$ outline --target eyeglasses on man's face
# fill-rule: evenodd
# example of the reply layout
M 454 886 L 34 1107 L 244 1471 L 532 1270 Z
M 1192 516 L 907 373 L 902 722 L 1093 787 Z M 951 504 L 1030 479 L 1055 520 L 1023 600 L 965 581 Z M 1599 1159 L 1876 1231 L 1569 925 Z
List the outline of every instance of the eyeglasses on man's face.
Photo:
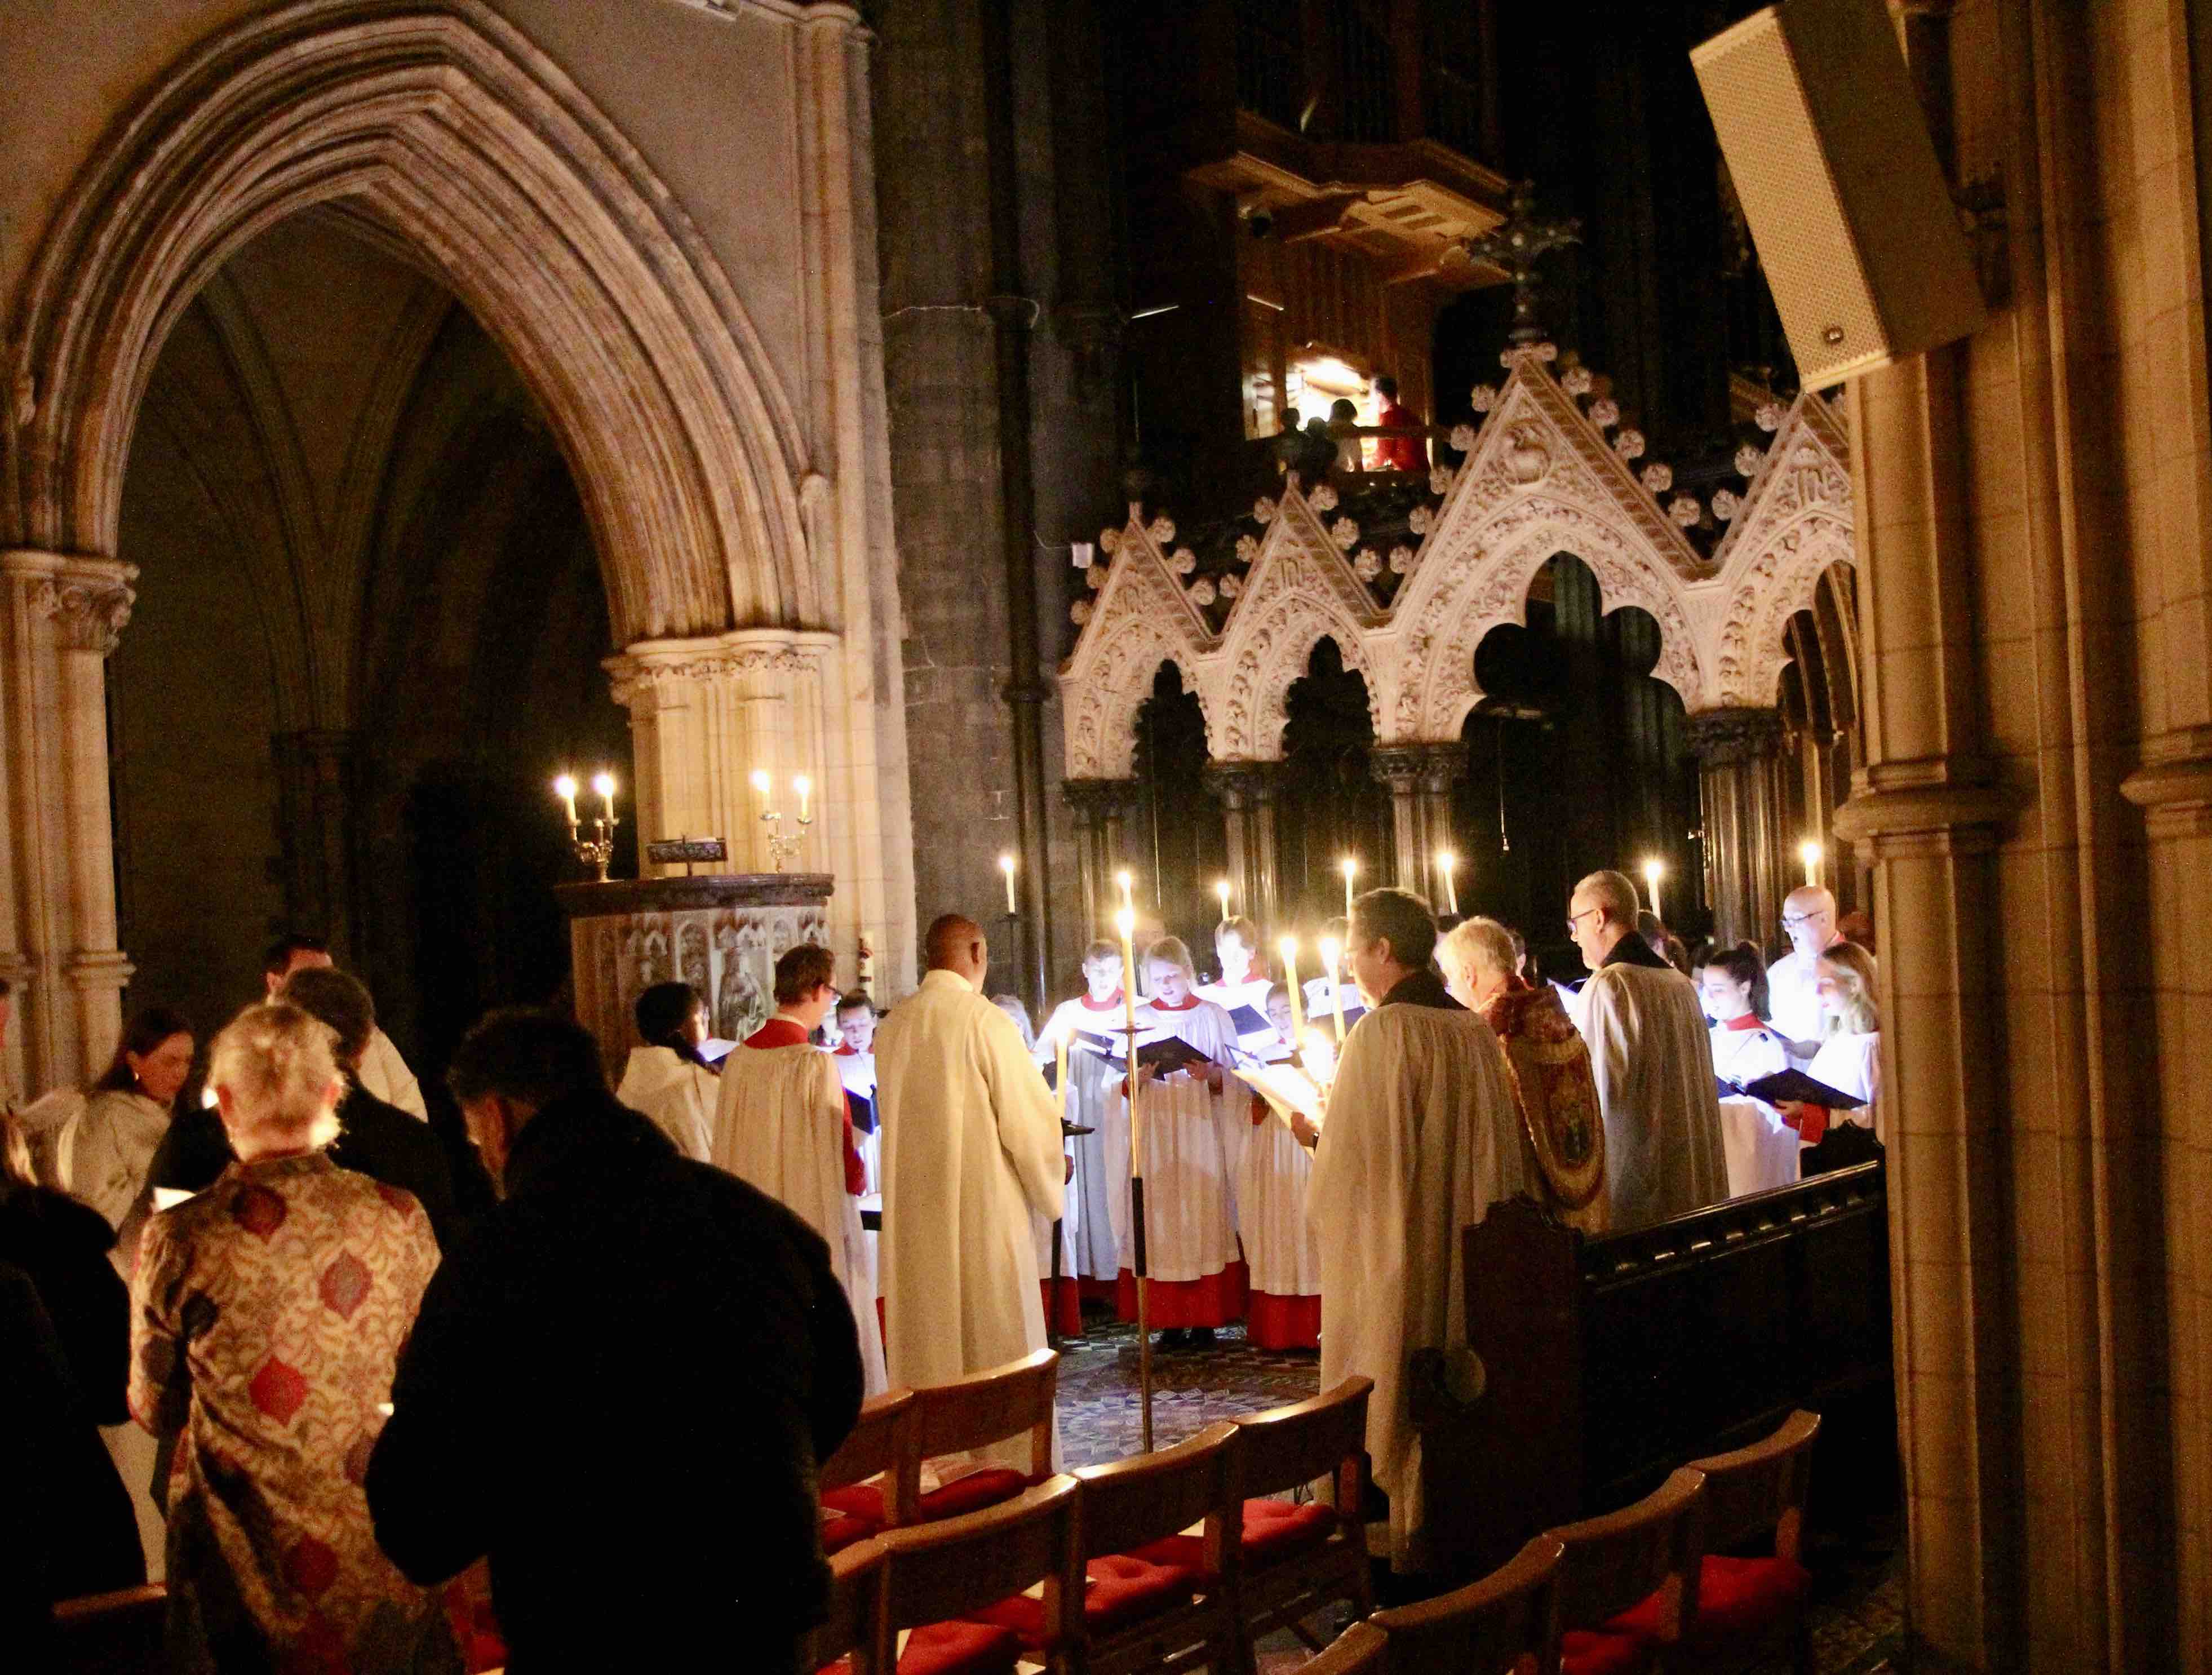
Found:
M 1783 914 L 1781 923 L 1784 930 L 1792 930 L 1825 919 L 1829 916 L 1825 911 L 1817 911 L 1813 913 L 1802 915 Z
M 1571 914 L 1567 921 L 1567 930 L 1570 938 L 1578 935 L 1579 919 L 1603 911 L 1601 907 L 1595 906 Z

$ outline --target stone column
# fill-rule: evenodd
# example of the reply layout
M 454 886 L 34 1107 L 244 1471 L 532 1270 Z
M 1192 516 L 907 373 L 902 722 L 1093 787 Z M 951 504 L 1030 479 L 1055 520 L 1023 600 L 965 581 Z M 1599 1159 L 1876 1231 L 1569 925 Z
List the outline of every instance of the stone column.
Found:
M 120 993 L 133 969 L 118 947 L 104 666 L 131 613 L 137 567 L 106 560 L 20 549 L 0 553 L 0 965 L 20 981 L 10 1034 L 19 1040 L 10 1072 L 26 1094 L 92 1077 L 104 1068 L 120 1031 Z
M 1391 883 L 1423 895 L 1441 913 L 1445 909 L 1446 895 L 1436 861 L 1440 850 L 1459 850 L 1452 834 L 1452 786 L 1467 773 L 1467 751 L 1462 741 L 1450 740 L 1379 746 L 1370 751 L 1370 773 L 1392 792 L 1394 835 Z
M 1134 781 L 1114 780 L 1063 780 L 1060 791 L 1075 815 L 1079 895 L 1083 913 L 1078 929 L 1084 943 L 1111 934 L 1112 879 L 1120 850 L 1119 832 L 1122 806 L 1135 793 Z
M 1784 828 L 1783 727 L 1779 712 L 1766 708 L 1739 707 L 1707 711 L 1687 718 L 1687 737 L 1698 758 L 1706 897 L 1714 915 L 1714 938 L 1726 944 L 1748 939 L 1766 949 L 1776 944 L 1782 901 L 1792 884 L 1786 868 L 1793 847 Z
M 1276 762 L 1208 762 L 1204 782 L 1223 804 L 1228 868 L 1234 891 L 1233 911 L 1253 919 L 1265 934 L 1275 933 L 1279 907 L 1273 804 L 1283 766 Z
M 1420 745 L 1376 746 L 1370 751 L 1370 775 L 1391 792 L 1393 844 L 1388 882 L 1404 889 L 1419 890 L 1424 876 L 1419 798 L 1422 770 Z
M 354 964 L 351 938 L 355 910 L 349 840 L 356 735 L 349 731 L 317 730 L 280 735 L 276 740 L 287 922 L 325 934 L 340 966 Z

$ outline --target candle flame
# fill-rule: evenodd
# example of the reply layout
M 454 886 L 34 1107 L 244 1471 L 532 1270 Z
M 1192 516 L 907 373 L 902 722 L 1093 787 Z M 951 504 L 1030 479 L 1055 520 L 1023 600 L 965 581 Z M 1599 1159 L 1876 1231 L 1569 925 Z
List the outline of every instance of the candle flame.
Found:
M 1318 941 L 1317 949 L 1322 961 L 1334 971 L 1341 951 L 1341 946 L 1338 940 L 1332 937 L 1324 937 Z
M 1009 852 L 1000 856 L 998 864 L 1001 871 L 1010 877 L 1014 874 L 1017 865 L 1016 857 Z
M 1820 842 L 1808 840 L 1802 843 L 1800 849 L 1801 859 L 1808 866 L 1817 865 L 1823 856 L 1823 847 Z
M 1454 871 L 1457 864 L 1455 855 L 1449 849 L 1438 851 L 1437 858 L 1437 864 L 1447 873 Z
M 1348 883 L 1355 877 L 1358 871 L 1358 862 L 1353 858 L 1346 857 L 1341 861 L 1341 871 L 1344 877 Z
M 801 798 L 805 798 L 811 792 L 811 778 L 802 774 L 794 777 L 793 783 L 793 789 Z
M 557 795 L 566 798 L 573 798 L 577 791 L 577 783 L 572 775 L 564 773 L 553 780 L 552 787 Z
M 1126 943 L 1133 937 L 1135 923 L 1134 915 L 1132 910 L 1125 908 L 1115 911 L 1115 923 L 1121 938 Z
M 1286 960 L 1294 958 L 1298 950 L 1298 940 L 1295 936 L 1286 935 L 1279 939 L 1279 949 Z
M 769 791 L 771 785 L 770 775 L 764 770 L 755 770 L 750 776 L 750 783 L 754 790 L 764 795 Z
M 616 781 L 611 774 L 604 772 L 594 776 L 592 783 L 592 790 L 603 798 L 611 798 L 616 789 Z
M 1648 859 L 1644 864 L 1643 869 L 1644 875 L 1647 881 L 1656 881 L 1663 875 L 1664 870 L 1662 863 L 1656 859 Z

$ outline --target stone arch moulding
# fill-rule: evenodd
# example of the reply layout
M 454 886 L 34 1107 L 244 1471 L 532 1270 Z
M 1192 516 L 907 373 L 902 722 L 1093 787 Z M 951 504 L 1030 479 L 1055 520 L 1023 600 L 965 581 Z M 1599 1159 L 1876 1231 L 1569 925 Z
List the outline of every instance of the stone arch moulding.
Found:
M 726 275 L 645 161 L 553 63 L 479 0 L 305 0 L 222 32 L 183 59 L 109 134 L 57 214 L 27 280 L 11 339 L 0 545 L 102 555 L 113 553 L 129 442 L 152 362 L 177 315 L 236 248 L 279 220 L 331 202 L 389 228 L 426 256 L 509 355 L 548 412 L 578 482 L 606 580 L 618 642 L 756 626 L 823 627 L 835 593 L 811 573 L 794 484 L 804 461 L 799 428 Z
M 1079 688 L 1067 722 L 1067 779 L 1127 780 L 1133 773 L 1136 719 L 1162 663 L 1174 663 L 1181 672 L 1186 689 L 1198 698 L 1210 741 L 1214 737 L 1216 707 L 1187 647 L 1141 621 L 1131 621 L 1100 644 Z
M 1218 761 L 1273 761 L 1282 759 L 1289 688 L 1304 676 L 1318 643 L 1325 637 L 1337 643 L 1346 671 L 1359 674 L 1366 689 L 1370 717 L 1377 743 L 1386 742 L 1382 731 L 1386 711 L 1366 637 L 1327 601 L 1294 592 L 1261 601 L 1261 613 L 1249 624 L 1238 624 L 1222 680 L 1224 732 L 1213 754 Z

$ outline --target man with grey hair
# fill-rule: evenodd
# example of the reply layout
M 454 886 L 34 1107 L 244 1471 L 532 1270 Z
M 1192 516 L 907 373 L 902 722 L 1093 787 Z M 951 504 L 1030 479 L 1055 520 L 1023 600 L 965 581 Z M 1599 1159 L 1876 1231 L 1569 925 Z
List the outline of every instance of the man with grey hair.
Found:
M 1607 1178 L 1615 1229 L 1646 1225 L 1720 1201 L 1728 1196 L 1725 1156 L 1707 1029 L 1693 987 L 1635 932 L 1640 902 L 1634 883 L 1619 871 L 1601 871 L 1585 876 L 1571 894 L 1568 929 L 1593 974 L 1584 986 L 1580 1023 L 1589 1053 L 1605 1129 Z

